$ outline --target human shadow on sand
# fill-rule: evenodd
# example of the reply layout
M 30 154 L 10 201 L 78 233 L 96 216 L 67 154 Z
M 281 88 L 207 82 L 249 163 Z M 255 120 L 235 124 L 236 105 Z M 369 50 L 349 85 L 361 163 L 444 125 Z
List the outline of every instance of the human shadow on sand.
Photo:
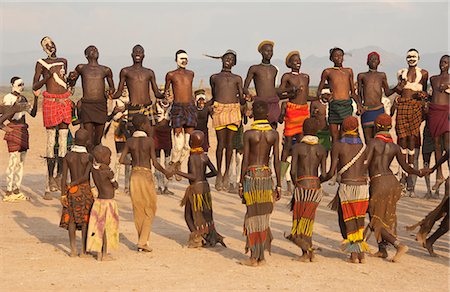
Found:
M 16 223 L 24 230 L 29 234 L 34 237 L 38 239 L 41 243 L 48 244 L 53 246 L 57 249 L 67 254 L 70 250 L 68 237 L 64 239 L 59 229 L 59 227 L 44 218 L 38 217 L 31 217 L 27 216 L 24 212 L 18 211 L 13 211 L 13 218 Z

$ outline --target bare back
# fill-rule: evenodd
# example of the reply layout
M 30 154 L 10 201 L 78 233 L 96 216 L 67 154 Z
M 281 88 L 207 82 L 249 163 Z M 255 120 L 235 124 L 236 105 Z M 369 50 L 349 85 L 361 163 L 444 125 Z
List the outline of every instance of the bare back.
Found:
M 70 178 L 72 182 L 76 181 L 83 180 L 83 176 L 85 176 L 87 169 L 91 167 L 90 155 L 87 153 L 79 153 L 71 151 L 66 154 L 65 158 L 64 158 L 67 164 L 67 166 L 70 172 Z M 83 181 L 79 181 L 81 182 L 87 181 L 87 179 Z
M 151 154 L 152 148 L 154 153 L 153 138 L 149 137 L 132 137 L 127 140 L 126 145 L 127 150 L 131 154 L 132 158 L 132 163 L 131 161 L 133 167 L 143 167 L 151 169 Z
M 325 174 L 326 162 L 326 158 L 327 156 L 325 148 L 321 144 L 311 145 L 304 143 L 297 143 L 293 148 L 292 153 L 291 176 L 294 175 L 293 178 L 295 181 L 298 177 L 307 176 L 311 176 L 318 177 L 318 169 L 321 165 L 321 172 Z M 301 184 L 310 182 L 306 180 L 302 180 L 297 182 L 300 186 Z M 317 179 L 317 187 L 319 187 L 320 183 Z
M 367 148 L 359 159 L 351 166 L 348 170 L 341 174 L 341 181 L 346 184 L 353 185 L 361 185 L 366 184 L 367 180 L 366 171 L 367 173 L 367 167 L 364 163 L 366 159 L 367 155 Z M 350 144 L 338 142 L 335 142 L 333 146 L 332 153 L 332 165 L 334 160 L 338 159 L 337 166 L 337 171 L 340 170 L 356 156 L 363 146 L 362 144 Z
M 244 155 L 246 155 L 245 150 L 248 147 L 248 165 L 264 165 L 268 166 L 270 153 L 272 147 L 275 147 L 275 143 L 278 143 L 278 134 L 275 130 L 265 131 L 253 130 L 249 130 L 244 133 Z
M 92 174 L 93 179 L 96 186 L 98 190 L 98 198 L 101 199 L 113 199 L 114 197 L 114 191 L 115 189 L 113 184 L 110 180 L 114 179 L 114 174 L 111 169 L 107 166 L 106 165 L 102 165 L 99 169 L 93 169 Z

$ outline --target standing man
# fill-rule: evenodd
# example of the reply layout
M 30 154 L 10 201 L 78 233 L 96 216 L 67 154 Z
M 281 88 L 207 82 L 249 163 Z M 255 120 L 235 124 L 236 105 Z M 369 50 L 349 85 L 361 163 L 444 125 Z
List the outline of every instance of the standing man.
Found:
M 442 150 L 441 141 L 443 140 L 445 152 L 449 152 L 449 119 L 450 87 L 449 62 L 449 55 L 445 55 L 441 57 L 439 65 L 441 73 L 430 78 L 432 89 L 431 103 L 429 104 L 428 121 L 430 132 L 435 142 L 435 156 L 437 161 L 442 157 Z M 442 173 L 442 168 L 438 167 L 436 183 L 433 187 L 433 190 L 437 190 L 439 187 L 445 180 Z
M 281 195 L 279 155 L 279 139 L 278 132 L 272 128 L 267 118 L 268 114 L 268 106 L 266 102 L 259 100 L 253 104 L 254 123 L 251 128 L 244 133 L 244 151 L 241 176 L 239 187 L 239 195 L 246 206 L 247 210 L 244 221 L 244 233 L 247 238 L 245 251 L 250 250 L 251 254 L 249 259 L 241 262 L 241 264 L 251 266 L 257 266 L 265 264 L 264 251 L 271 249 L 272 234 L 270 228 L 270 214 L 272 213 L 274 200 L 279 200 Z M 273 148 L 274 166 L 277 182 L 276 189 L 273 189 L 273 183 L 271 175 L 271 170 L 269 166 L 269 156 Z
M 46 36 L 41 41 L 41 46 L 48 56 L 46 59 L 39 59 L 36 64 L 33 82 L 33 90 L 37 91 L 45 85 L 47 90 L 43 92 L 44 101 L 42 106 L 44 126 L 46 127 L 47 137 L 47 142 L 46 155 L 48 171 L 48 178 L 46 184 L 46 189 L 43 198 L 51 201 L 50 186 L 56 184 L 53 172 L 56 161 L 62 170 L 62 160 L 66 154 L 67 148 L 68 126 L 72 120 L 72 103 L 69 97 L 71 93 L 68 89 L 66 81 L 67 59 L 56 57 L 56 46 L 50 37 Z M 58 128 L 58 157 L 55 158 L 54 150 L 56 133 L 56 128 Z
M 309 118 L 309 113 L 307 101 L 309 94 L 309 75 L 300 72 L 301 62 L 300 53 L 297 51 L 292 51 L 287 56 L 285 60 L 286 66 L 291 69 L 291 72 L 283 74 L 281 81 L 281 84 L 277 92 L 280 99 L 284 99 L 288 98 L 284 120 L 285 125 L 284 132 L 284 144 L 281 157 L 281 177 L 284 178 L 289 167 L 289 163 L 287 159 L 290 155 L 294 136 L 298 141 L 303 132 L 303 124 L 306 119 Z
M 345 118 L 352 115 L 353 111 L 352 102 L 352 98 L 356 101 L 358 108 L 358 112 L 361 112 L 362 106 L 359 98 L 356 94 L 353 79 L 353 73 L 352 69 L 343 67 L 344 51 L 340 48 L 335 47 L 335 48 L 330 49 L 330 60 L 334 63 L 333 67 L 325 69 L 322 73 L 321 78 L 317 92 L 317 98 L 320 98 L 322 94 L 322 90 L 327 82 L 330 88 L 331 94 L 327 95 L 329 104 L 329 115 L 328 119 L 333 143 L 339 140 L 339 136 L 340 126 Z
M 242 120 L 241 115 L 240 105 L 245 103 L 243 96 L 242 78 L 238 75 L 232 73 L 231 70 L 234 65 L 236 65 L 237 57 L 236 52 L 232 50 L 228 50 L 221 56 L 222 64 L 222 69 L 220 73 L 215 74 L 210 77 L 210 82 L 212 94 L 213 106 L 213 112 L 212 116 L 213 122 L 213 126 L 216 130 L 217 142 L 216 157 L 218 173 L 215 186 L 218 191 L 224 189 L 228 190 L 230 185 L 229 172 L 233 148 L 233 139 L 237 132 Z M 225 171 L 222 175 L 222 158 L 225 149 Z
M 129 99 L 130 101 L 127 108 L 129 121 L 132 121 L 133 117 L 138 114 L 143 114 L 149 118 L 153 126 L 155 121 L 154 122 L 152 107 L 152 103 L 150 93 L 150 86 L 154 93 L 156 98 L 164 98 L 164 95 L 159 91 L 153 70 L 144 67 L 142 63 L 145 56 L 143 47 L 138 44 L 133 47 L 132 53 L 133 65 L 122 69 L 120 73 L 120 79 L 118 88 L 113 98 L 120 98 L 122 94 L 125 84 L 126 84 L 129 94 Z M 151 131 L 151 127 L 147 130 Z M 151 135 L 149 131 L 147 135 Z
M 7 143 L 9 155 L 9 159 L 8 166 L 6 170 L 7 189 L 4 200 L 5 201 L 26 200 L 27 198 L 20 192 L 20 188 L 23 176 L 23 172 L 24 162 L 27 151 L 29 148 L 29 141 L 28 124 L 26 123 L 25 116 L 26 112 L 28 112 L 32 117 L 36 116 L 39 93 L 34 92 L 34 100 L 32 109 L 30 111 L 23 111 L 16 113 L 9 119 L 10 123 L 4 128 L 8 129 L 5 134 L 4 139 Z M 26 97 L 22 95 L 24 87 L 24 81 L 18 77 L 13 77 L 11 80 L 12 91 L 3 97 L 3 104 L 7 106 L 11 106 L 16 104 L 21 105 L 28 104 Z
M 275 86 L 278 69 L 270 63 L 273 53 L 274 42 L 268 40 L 264 40 L 258 46 L 258 52 L 262 55 L 262 60 L 260 64 L 254 65 L 249 68 L 246 79 L 245 79 L 243 91 L 247 99 L 251 99 L 249 92 L 249 85 L 253 80 L 257 96 L 253 97 L 255 101 L 260 100 L 266 102 L 268 105 L 268 114 L 269 112 L 268 120 L 272 126 L 276 129 L 280 112 L 279 100 Z
M 98 63 L 99 54 L 98 50 L 94 45 L 89 45 L 84 52 L 89 64 L 78 64 L 74 71 L 69 74 L 69 86 L 74 87 L 79 76 L 81 76 L 82 81 L 83 95 L 81 102 L 80 110 L 79 114 L 82 125 L 89 133 L 90 141 L 89 150 L 91 151 L 95 146 L 100 144 L 104 129 L 105 124 L 107 120 L 107 97 L 105 93 L 105 78 L 108 83 L 108 97 L 113 95 L 115 88 L 114 89 L 113 75 L 111 69 Z
M 396 99 L 397 105 L 396 130 L 398 139 L 398 143 L 402 149 L 402 153 L 405 157 L 405 160 L 413 167 L 416 141 L 419 136 L 419 132 L 422 121 L 422 106 L 420 100 L 427 97 L 427 88 L 428 72 L 416 66 L 420 58 L 417 49 L 410 49 L 407 53 L 406 60 L 409 68 L 398 70 L 398 78 L 399 82 L 405 84 L 396 91 L 401 95 Z
M 383 90 L 386 97 L 391 95 L 396 91 L 389 89 L 385 72 L 378 72 L 377 69 L 380 63 L 380 55 L 376 52 L 372 52 L 368 54 L 367 60 L 367 64 L 369 67 L 369 72 L 359 73 L 357 77 L 358 87 L 358 93 L 364 105 L 363 106 L 364 111 L 361 116 L 361 121 L 364 133 L 365 142 L 369 141 L 369 139 L 374 137 L 375 133 L 374 128 L 374 122 L 377 116 L 385 112 L 383 102 L 382 104 Z
M 196 126 L 197 124 L 197 109 L 194 101 L 192 89 L 192 84 L 194 76 L 194 72 L 186 69 L 188 62 L 188 54 L 183 50 L 178 50 L 175 55 L 175 59 L 178 68 L 166 74 L 165 91 L 166 96 L 170 95 L 169 90 L 172 86 L 173 98 L 173 103 L 171 111 L 171 126 L 174 130 L 174 143 L 172 151 L 172 163 L 175 164 L 176 170 L 180 170 L 180 166 L 184 159 L 186 159 L 189 154 L 190 147 L 189 142 L 190 135 Z

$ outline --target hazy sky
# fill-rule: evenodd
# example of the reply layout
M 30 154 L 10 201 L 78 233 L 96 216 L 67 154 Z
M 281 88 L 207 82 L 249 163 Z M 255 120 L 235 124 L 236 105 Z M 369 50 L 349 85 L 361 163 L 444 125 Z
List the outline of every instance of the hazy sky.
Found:
M 1 52 L 20 52 L 41 51 L 39 41 L 46 34 L 53 38 L 61 55 L 77 53 L 82 54 L 87 45 L 95 44 L 103 55 L 129 55 L 134 44 L 143 44 L 148 57 L 172 56 L 178 48 L 185 48 L 192 56 L 199 56 L 203 53 L 217 54 L 231 48 L 238 52 L 238 58 L 249 59 L 260 59 L 255 47 L 262 39 L 275 40 L 275 54 L 283 58 L 290 50 L 299 49 L 304 57 L 313 54 L 320 56 L 327 55 L 328 49 L 338 45 L 346 49 L 353 49 L 375 44 L 389 51 L 403 55 L 408 48 L 415 47 L 422 53 L 448 50 L 449 42 L 449 8 L 448 1 L 430 2 L 369 2 L 365 1 L 349 2 L 286 2 L 282 3 L 252 2 L 243 3 L 223 2 L 140 3 L 98 2 L 94 3 L 77 1 L 61 3 L 49 2 L 45 3 L 33 2 L 22 3 L 4 2 L 0 4 Z

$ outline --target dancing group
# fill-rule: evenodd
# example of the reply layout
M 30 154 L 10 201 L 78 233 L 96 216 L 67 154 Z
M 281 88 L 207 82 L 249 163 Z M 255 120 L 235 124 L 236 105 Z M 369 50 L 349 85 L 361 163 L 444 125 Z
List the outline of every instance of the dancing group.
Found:
M 185 219 L 190 231 L 188 247 L 226 245 L 214 225 L 210 187 L 207 179 L 216 176 L 215 189 L 233 192 L 230 169 L 233 151 L 241 168 L 236 171 L 236 190 L 247 209 L 244 220 L 245 248 L 251 256 L 241 264 L 257 266 L 265 263 L 264 251 L 271 248 L 270 217 L 274 204 L 281 196 L 281 182 L 290 168 L 290 180 L 295 182 L 290 206 L 293 213 L 291 232 L 284 236 L 302 249 L 301 261 L 315 261 L 312 237 L 315 213 L 323 195 L 320 184 L 336 176 L 339 187 L 330 207 L 337 211 L 344 251 L 350 253 L 349 262 L 364 263 L 369 229 L 373 232 L 379 245 L 378 257 L 387 258 L 386 244 L 390 243 L 398 250 L 392 260 L 397 261 L 408 249 L 396 236 L 396 203 L 401 198 L 402 186 L 389 168 L 394 157 L 406 173 L 421 176 L 429 175 L 448 159 L 449 111 L 450 78 L 448 74 L 449 56 L 445 54 L 440 61 L 441 74 L 431 77 L 432 94 L 427 95 L 428 71 L 418 68 L 419 55 L 416 49 L 409 50 L 406 59 L 409 67 L 398 72 L 398 84 L 390 90 L 385 73 L 377 71 L 381 56 L 373 51 L 366 60 L 370 71 L 358 74 L 356 87 L 352 68 L 343 67 L 344 51 L 339 48 L 330 49 L 330 59 L 334 66 L 323 71 L 316 97 L 309 96 L 309 76 L 300 71 L 301 57 L 298 51 L 291 51 L 284 60 L 290 72 L 283 74 L 279 88 L 275 86 L 278 69 L 270 63 L 274 45 L 273 41 L 263 41 L 257 46 L 263 61 L 249 68 L 245 81 L 231 71 L 237 60 L 237 53 L 229 49 L 221 56 L 206 56 L 222 60 L 222 71 L 210 77 L 212 99 L 207 101 L 204 89 L 192 91 L 194 72 L 187 69 L 188 55 L 183 49 L 175 53 L 176 69 L 167 73 L 163 92 L 158 88 L 154 72 L 143 66 L 144 50 L 139 44 L 132 49 L 133 65 L 121 70 L 119 84 L 116 91 L 111 69 L 98 63 L 99 52 L 95 46 L 86 47 L 85 53 L 88 63 L 76 66 L 75 70 L 67 74 L 67 60 L 56 56 L 56 46 L 50 37 L 43 37 L 41 44 L 48 57 L 37 61 L 33 83 L 34 102 L 32 107 L 23 95 L 24 81 L 18 77 L 11 78 L 12 92 L 4 97 L 0 125 L 4 131 L 10 155 L 6 176 L 8 188 L 3 201 L 13 201 L 27 199 L 20 191 L 24 161 L 29 139 L 25 113 L 35 117 L 40 89 L 44 86 L 42 111 L 47 134 L 46 155 L 48 174 L 44 199 L 52 199 L 51 192 L 60 187 L 63 208 L 60 226 L 68 230 L 72 257 L 77 255 L 75 230 L 82 230 L 82 257 L 90 251 L 98 252 L 98 260 L 110 259 L 109 252 L 118 246 L 119 213 L 114 197 L 119 169 L 114 172 L 110 169 L 111 149 L 100 144 L 107 122 L 115 123 L 114 137 L 120 163 L 131 167 L 125 180 L 125 188 L 129 190 L 138 237 L 137 251 L 151 252 L 148 243 L 157 206 L 157 194 L 170 194 L 166 180 L 175 175 L 178 181 L 183 177 L 190 181 L 180 205 L 185 206 Z M 422 226 L 416 238 L 433 254 L 432 244 L 448 230 L 448 177 L 442 203 L 424 219 L 410 228 Z M 415 151 L 424 114 L 428 114 L 427 127 L 436 144 L 437 164 L 431 169 L 414 167 Z M 217 135 L 217 170 L 207 156 L 209 141 L 207 124 L 210 116 Z M 382 95 L 398 94 L 391 116 L 384 113 Z M 82 81 L 83 98 L 76 104 L 69 99 L 79 76 Z M 72 143 L 68 143 L 70 123 L 81 123 Z M 395 109 L 398 145 L 389 134 Z M 364 143 L 360 137 L 358 119 L 353 116 L 353 99 L 364 130 Z M 279 150 L 280 140 L 276 127 L 278 123 L 284 123 L 283 150 Z M 427 238 L 434 223 L 445 215 L 441 225 L 433 235 Z M 99 195 L 94 199 L 90 184 L 91 176 Z M 114 109 L 108 114 L 107 99 L 114 99 Z M 249 118 L 254 118 L 250 128 L 244 132 L 243 126 Z M 187 172 L 181 172 L 181 163 L 188 158 Z M 444 182 L 441 171 L 438 175 L 437 187 Z M 152 165 L 156 168 L 157 188 L 154 183 Z M 331 166 L 327 169 L 326 160 L 331 150 Z M 257 94 L 251 94 L 249 88 L 252 80 Z M 163 168 L 160 150 L 164 150 L 165 162 Z M 370 218 L 369 226 L 365 228 L 366 212 Z M 151 90 L 157 101 L 152 103 Z M 274 185 L 272 170 L 277 178 Z M 225 164 L 221 160 L 225 151 Z

